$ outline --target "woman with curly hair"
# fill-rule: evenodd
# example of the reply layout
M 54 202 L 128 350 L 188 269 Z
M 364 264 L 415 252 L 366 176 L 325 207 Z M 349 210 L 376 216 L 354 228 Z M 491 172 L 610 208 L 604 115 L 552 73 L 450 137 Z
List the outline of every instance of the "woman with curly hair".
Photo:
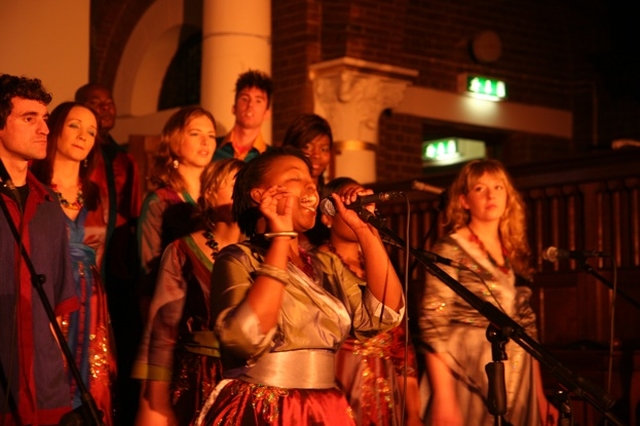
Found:
M 481 299 L 493 304 L 520 324 L 530 336 L 536 337 L 535 315 L 528 303 L 532 292 L 528 287 L 515 285 L 517 275 L 531 281 L 533 270 L 529 263 L 530 251 L 526 236 L 525 205 L 502 164 L 496 160 L 473 160 L 464 166 L 450 188 L 446 217 L 447 235 L 435 245 L 434 252 L 455 262 L 459 267 L 444 267 L 445 271 Z M 487 409 L 488 381 L 484 366 L 492 361 L 491 345 L 486 336 L 489 321 L 437 278 L 428 276 L 420 311 L 420 338 L 425 347 L 426 366 L 431 394 L 424 424 L 435 425 L 494 425 L 494 417 Z M 547 401 L 544 393 L 538 364 L 523 348 L 510 342 L 506 347 L 505 374 L 507 414 L 503 417 L 511 424 L 538 426 L 551 417 L 556 425 L 557 411 Z

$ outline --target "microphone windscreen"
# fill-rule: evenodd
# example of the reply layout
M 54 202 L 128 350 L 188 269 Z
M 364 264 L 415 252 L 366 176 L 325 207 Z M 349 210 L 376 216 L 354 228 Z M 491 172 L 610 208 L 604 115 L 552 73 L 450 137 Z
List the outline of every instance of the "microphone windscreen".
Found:
M 543 259 L 552 262 L 556 262 L 558 259 L 558 249 L 555 247 L 551 246 L 549 247 L 543 251 L 542 255 Z
M 335 216 L 337 212 L 332 200 L 330 198 L 326 198 L 320 201 L 319 208 L 321 212 L 321 213 L 325 214 L 329 216 Z

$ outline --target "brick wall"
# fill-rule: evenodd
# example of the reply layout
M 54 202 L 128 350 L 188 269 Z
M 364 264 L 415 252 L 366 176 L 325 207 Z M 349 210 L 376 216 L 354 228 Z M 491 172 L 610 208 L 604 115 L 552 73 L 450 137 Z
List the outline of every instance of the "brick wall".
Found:
M 137 22 L 154 0 L 111 0 L 107 1 L 91 0 L 91 39 L 90 44 L 91 48 L 90 61 L 90 80 L 104 85 L 108 87 L 113 87 L 120 58 L 127 41 Z
M 290 122 L 299 114 L 313 111 L 313 100 L 312 87 L 308 77 L 308 65 L 320 61 L 320 33 L 321 5 L 319 1 L 275 0 L 272 3 L 272 72 L 274 81 L 273 128 L 273 140 L 275 145 L 280 143 Z
M 537 2 L 401 0 L 383 2 L 371 0 L 329 0 L 309 2 L 274 0 L 274 77 L 280 92 L 277 102 L 288 109 L 275 114 L 274 134 L 281 135 L 286 127 L 283 118 L 311 110 L 312 100 L 308 85 L 282 83 L 295 80 L 298 72 L 302 81 L 306 79 L 306 70 L 299 58 L 308 52 L 298 46 L 304 35 L 321 51 L 321 61 L 346 56 L 420 70 L 415 85 L 455 92 L 458 72 L 471 72 L 505 79 L 509 85 L 509 99 L 515 102 L 571 110 L 574 114 L 575 138 L 571 140 L 510 132 L 493 139 L 490 152 L 509 164 L 535 162 L 578 154 L 608 144 L 616 132 L 609 124 L 608 111 L 593 103 L 600 97 L 594 57 L 606 46 L 605 28 L 600 18 L 604 12 L 599 2 L 593 1 L 574 6 L 550 1 Z M 447 123 L 433 123 L 423 119 L 393 114 L 380 119 L 380 144 L 377 161 L 378 181 L 410 180 L 422 171 L 418 155 L 423 136 L 432 126 L 448 128 L 451 134 L 457 126 Z M 482 64 L 475 61 L 469 51 L 469 40 L 483 30 L 493 30 L 501 37 L 503 54 L 494 64 Z M 298 20 L 293 31 L 288 15 L 278 16 L 282 9 L 293 9 L 301 4 L 308 9 L 306 29 L 302 30 Z M 492 138 L 493 129 L 461 129 L 463 133 Z M 307 54 L 305 65 L 312 63 L 312 55 Z M 278 55 L 292 55 L 293 63 Z
M 413 178 L 422 174 L 422 163 L 420 158 L 421 140 L 423 125 L 422 120 L 416 117 L 398 114 L 383 114 L 380 119 L 380 131 L 376 162 L 378 181 L 383 182 L 394 182 Z
M 313 94 L 307 71 L 310 64 L 346 56 L 420 70 L 415 85 L 455 92 L 458 72 L 471 72 L 501 78 L 509 83 L 509 101 L 569 110 L 574 114 L 574 140 L 543 137 L 531 134 L 501 133 L 489 128 L 470 129 L 451 123 L 442 123 L 394 114 L 380 118 L 380 145 L 377 163 L 379 181 L 411 179 L 422 172 L 417 154 L 423 137 L 433 129 L 455 131 L 487 137 L 491 140 L 490 151 L 510 164 L 544 161 L 608 147 L 612 139 L 625 137 L 640 139 L 640 84 L 635 82 L 631 60 L 625 60 L 622 41 L 626 34 L 612 23 L 612 13 L 624 14 L 605 0 L 575 2 L 550 0 L 514 2 L 499 0 L 272 0 L 273 76 L 275 85 L 273 111 L 273 141 L 278 144 L 292 119 L 300 113 L 313 111 Z M 117 0 L 106 2 L 92 0 L 91 79 L 112 86 L 122 50 L 136 22 L 153 0 Z M 485 64 L 474 61 L 469 51 L 469 40 L 485 29 L 495 31 L 502 40 L 502 55 L 495 63 Z M 631 59 L 640 48 L 628 52 Z

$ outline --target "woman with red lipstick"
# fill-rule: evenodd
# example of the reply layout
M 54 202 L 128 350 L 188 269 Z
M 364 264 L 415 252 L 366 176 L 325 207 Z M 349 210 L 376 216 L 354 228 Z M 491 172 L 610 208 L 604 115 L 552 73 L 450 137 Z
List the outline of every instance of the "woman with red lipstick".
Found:
M 533 270 L 529 263 L 530 251 L 526 237 L 525 206 L 501 163 L 495 160 L 474 160 L 465 165 L 450 188 L 446 224 L 449 234 L 435 245 L 435 252 L 458 263 L 461 267 L 443 267 L 448 274 L 464 285 L 481 299 L 493 304 L 524 327 L 529 336 L 536 337 L 535 315 L 529 304 L 531 290 L 525 286 L 516 286 L 516 275 L 530 280 Z M 425 425 L 493 425 L 495 419 L 486 406 L 488 383 L 485 365 L 492 361 L 491 345 L 486 336 L 488 321 L 437 278 L 428 276 L 421 307 L 419 321 L 431 394 L 425 419 Z M 525 426 L 546 425 L 549 418 L 556 425 L 557 411 L 546 401 L 538 363 L 521 347 L 511 341 L 505 346 L 508 360 L 504 360 L 507 410 L 505 420 L 514 425 Z
M 100 203 L 98 187 L 89 179 L 99 148 L 96 138 L 98 134 L 98 121 L 94 111 L 79 103 L 65 102 L 56 107 L 48 119 L 49 132 L 46 158 L 35 162 L 32 167 L 33 172 L 39 180 L 52 188 L 65 214 L 69 236 L 70 256 L 80 309 L 62 317 L 61 327 L 85 384 L 95 400 L 97 407 L 102 411 L 104 424 L 108 426 L 114 424 L 112 409 L 112 386 L 116 376 L 115 351 L 107 306 L 107 298 L 100 274 L 105 245 L 106 227 L 104 212 Z M 84 403 L 74 379 L 69 373 L 72 393 L 71 398 L 74 409 Z
M 246 242 L 228 246 L 219 253 L 212 273 L 211 312 L 220 345 L 224 379 L 208 399 L 212 406 L 202 417 L 205 425 L 287 425 L 355 425 L 352 414 L 344 395 L 336 386 L 334 370 L 334 354 L 351 329 L 358 336 L 369 336 L 398 325 L 404 310 L 404 302 L 400 283 L 376 230 L 361 220 L 355 211 L 346 209 L 344 204 L 354 201 L 362 189 L 358 188 L 332 197 L 339 215 L 353 231 L 362 247 L 365 269 L 369 278 L 364 293 L 359 288 L 359 281 L 346 273 L 345 266 L 332 253 L 319 253 L 313 258 L 299 244 L 298 235 L 314 226 L 319 198 L 309 161 L 301 151 L 290 147 L 277 147 L 248 162 L 238 174 L 233 194 L 235 217 L 243 233 L 252 239 Z

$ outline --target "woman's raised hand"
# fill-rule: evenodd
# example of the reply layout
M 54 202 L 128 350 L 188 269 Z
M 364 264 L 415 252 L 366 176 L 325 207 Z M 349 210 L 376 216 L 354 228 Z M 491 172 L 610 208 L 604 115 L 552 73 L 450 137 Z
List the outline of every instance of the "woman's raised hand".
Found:
M 372 194 L 374 191 L 358 186 L 348 186 L 341 190 L 337 193 L 331 194 L 338 213 L 348 226 L 352 228 L 355 231 L 359 229 L 367 229 L 370 227 L 360 217 L 357 211 L 345 207 L 357 201 L 358 196 L 362 196 Z M 366 208 L 369 212 L 373 213 L 375 209 L 375 204 L 369 204 L 361 208 Z
M 293 225 L 292 215 L 295 198 L 289 190 L 283 186 L 276 185 L 263 192 L 260 200 L 259 209 L 266 219 L 269 231 L 272 232 L 282 232 L 294 230 Z

